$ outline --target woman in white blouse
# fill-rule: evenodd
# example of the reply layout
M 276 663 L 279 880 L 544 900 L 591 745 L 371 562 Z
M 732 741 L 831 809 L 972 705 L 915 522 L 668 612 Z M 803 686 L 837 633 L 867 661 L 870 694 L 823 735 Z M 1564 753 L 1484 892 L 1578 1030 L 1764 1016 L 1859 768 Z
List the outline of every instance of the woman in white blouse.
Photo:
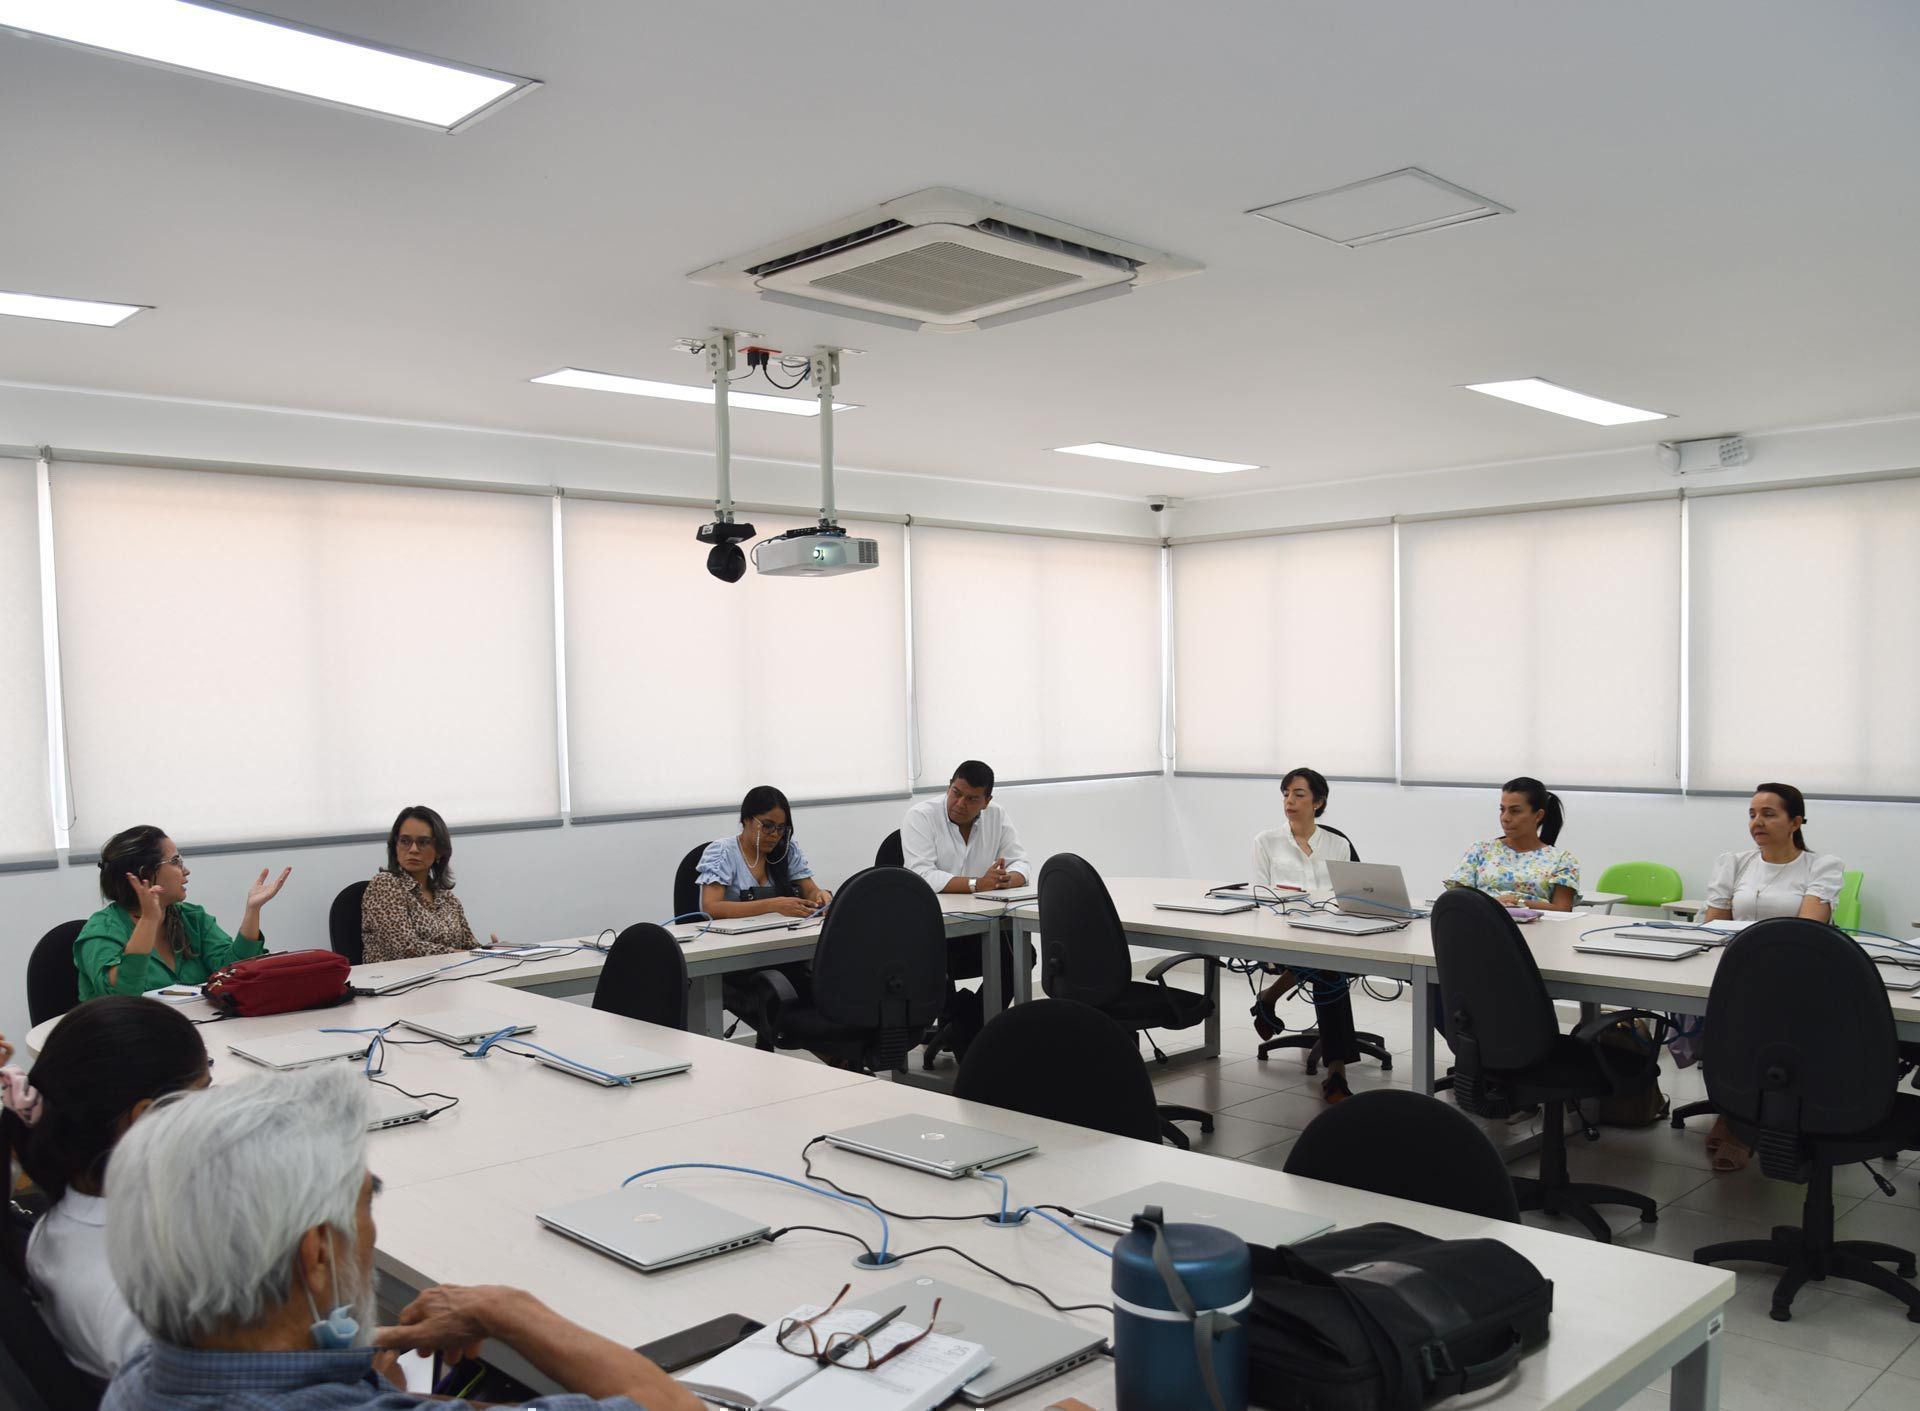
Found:
M 1352 861 L 1353 850 L 1346 836 L 1320 827 L 1317 820 L 1327 806 L 1330 791 L 1325 777 L 1313 769 L 1296 767 L 1281 780 L 1285 826 L 1258 834 L 1254 843 L 1254 884 L 1287 895 L 1289 889 L 1302 892 L 1331 890 L 1327 861 Z M 1352 1094 L 1345 1076 L 1346 1064 L 1359 1058 L 1347 977 L 1318 973 L 1306 980 L 1315 1008 L 1326 1075 L 1322 1095 L 1332 1104 Z M 1302 983 L 1302 977 L 1289 968 L 1262 992 L 1252 1010 L 1256 1030 L 1263 1040 L 1276 1036 L 1273 1007 L 1281 995 Z
M 1708 888 L 1705 920 L 1753 921 L 1782 917 L 1797 917 L 1830 923 L 1834 902 L 1844 882 L 1844 864 L 1837 856 L 1809 851 L 1804 838 L 1805 802 L 1800 790 L 1785 783 L 1769 782 L 1757 786 L 1749 806 L 1749 833 L 1756 847 L 1723 853 L 1716 861 Z M 1725 1118 L 1718 1119 L 1707 1139 L 1707 1149 L 1717 1171 L 1737 1171 L 1746 1165 L 1751 1151 L 1726 1128 Z

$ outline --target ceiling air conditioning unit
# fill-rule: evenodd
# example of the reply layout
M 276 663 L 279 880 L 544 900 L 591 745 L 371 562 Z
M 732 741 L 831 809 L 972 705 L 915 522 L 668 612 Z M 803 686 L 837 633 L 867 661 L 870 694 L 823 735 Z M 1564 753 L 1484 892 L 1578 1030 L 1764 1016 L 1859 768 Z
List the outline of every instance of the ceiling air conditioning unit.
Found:
M 691 273 L 694 282 L 757 293 L 765 300 L 902 328 L 954 331 L 995 326 L 1124 293 L 1133 288 L 1199 271 L 1199 264 L 947 188 L 929 188 Z

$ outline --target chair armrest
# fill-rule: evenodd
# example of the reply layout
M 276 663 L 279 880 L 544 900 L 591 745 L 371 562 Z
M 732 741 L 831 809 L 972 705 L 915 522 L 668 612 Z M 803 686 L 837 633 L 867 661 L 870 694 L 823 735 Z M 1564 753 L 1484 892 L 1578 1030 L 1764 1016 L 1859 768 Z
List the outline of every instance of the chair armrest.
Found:
M 1197 953 L 1185 953 L 1170 957 L 1154 965 L 1147 974 L 1146 979 L 1165 985 L 1164 975 L 1173 968 L 1188 961 L 1198 961 L 1215 966 L 1220 963 L 1217 958 Z

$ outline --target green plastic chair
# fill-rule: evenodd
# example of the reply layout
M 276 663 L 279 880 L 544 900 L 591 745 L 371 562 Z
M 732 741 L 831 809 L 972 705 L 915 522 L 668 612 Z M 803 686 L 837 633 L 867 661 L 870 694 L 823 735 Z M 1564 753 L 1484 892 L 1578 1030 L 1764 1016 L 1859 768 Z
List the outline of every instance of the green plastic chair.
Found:
M 1861 909 L 1860 896 L 1864 874 L 1858 870 L 1848 870 L 1843 873 L 1843 885 L 1836 897 L 1833 909 L 1832 924 L 1843 930 L 1857 930 L 1860 926 Z
M 1682 898 L 1684 889 L 1680 873 L 1667 865 L 1651 862 L 1624 862 L 1607 867 L 1594 890 L 1624 894 L 1627 904 L 1642 907 L 1658 907 Z

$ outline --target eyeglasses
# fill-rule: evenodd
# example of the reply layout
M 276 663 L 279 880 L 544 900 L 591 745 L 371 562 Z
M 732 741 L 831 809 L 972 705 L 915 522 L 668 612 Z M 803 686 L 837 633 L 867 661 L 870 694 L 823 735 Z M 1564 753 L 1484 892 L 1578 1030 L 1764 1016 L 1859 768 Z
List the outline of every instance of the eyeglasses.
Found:
M 415 837 L 401 836 L 396 841 L 396 845 L 399 850 L 429 850 L 435 847 L 434 840 L 430 837 Z
M 755 822 L 763 833 L 778 837 L 788 835 L 792 830 L 790 824 L 779 824 L 771 823 L 761 819 L 754 819 Z
M 184 857 L 177 852 L 171 858 L 162 858 L 157 866 L 163 866 L 184 867 L 185 863 Z
M 854 1370 L 872 1371 L 927 1338 L 938 1316 L 942 1300 L 936 1299 L 926 1325 L 921 1332 L 877 1355 L 867 1335 L 837 1330 L 820 1338 L 814 1327 L 815 1322 L 833 1311 L 851 1288 L 846 1283 L 828 1306 L 813 1316 L 802 1320 L 784 1318 L 777 1328 L 776 1343 L 783 1351 Z

